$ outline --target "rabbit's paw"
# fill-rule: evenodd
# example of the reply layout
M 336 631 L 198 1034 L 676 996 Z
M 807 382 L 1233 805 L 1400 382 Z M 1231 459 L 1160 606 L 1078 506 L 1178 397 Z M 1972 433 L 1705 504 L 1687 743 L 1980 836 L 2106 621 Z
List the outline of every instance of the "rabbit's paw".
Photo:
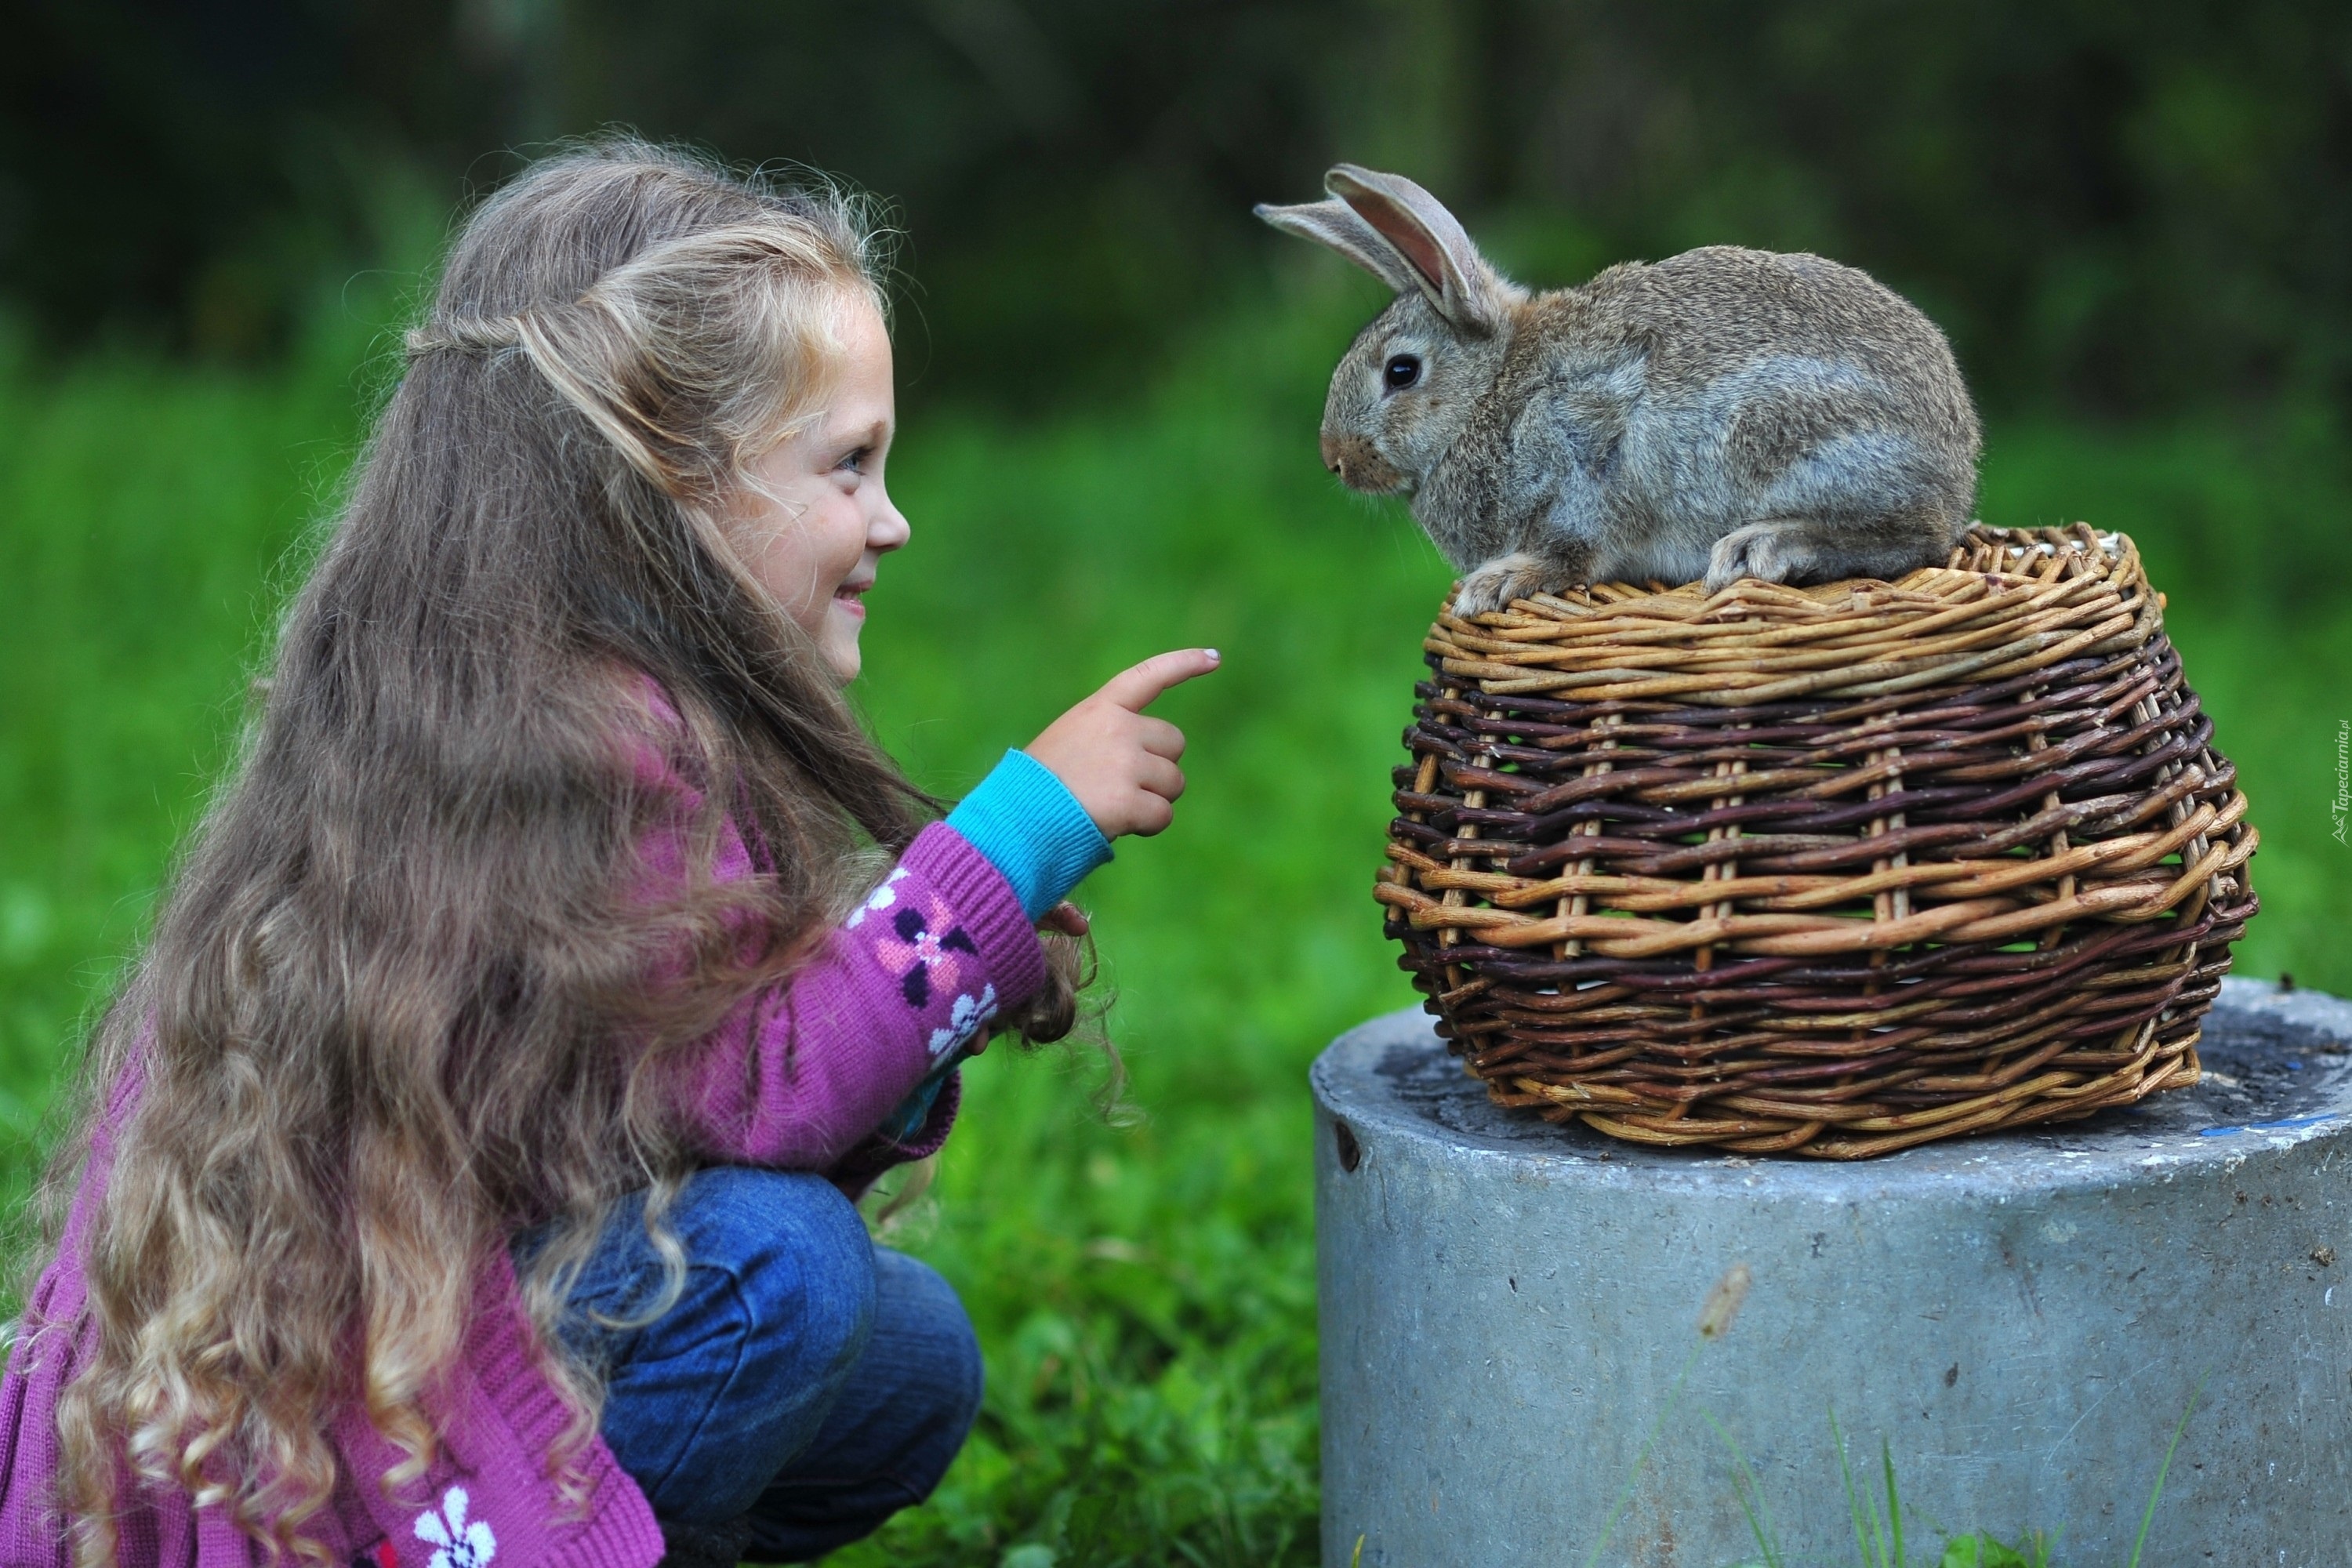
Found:
M 1811 567 L 1813 554 L 1787 520 L 1775 520 L 1746 525 L 1722 537 L 1714 544 L 1703 587 L 1712 594 L 1740 579 L 1752 577 L 1769 583 L 1784 583 Z
M 1571 567 L 1559 561 L 1524 552 L 1514 552 L 1486 563 L 1466 574 L 1454 600 L 1453 614 L 1465 617 L 1507 607 L 1512 600 L 1544 593 L 1557 593 L 1582 580 Z

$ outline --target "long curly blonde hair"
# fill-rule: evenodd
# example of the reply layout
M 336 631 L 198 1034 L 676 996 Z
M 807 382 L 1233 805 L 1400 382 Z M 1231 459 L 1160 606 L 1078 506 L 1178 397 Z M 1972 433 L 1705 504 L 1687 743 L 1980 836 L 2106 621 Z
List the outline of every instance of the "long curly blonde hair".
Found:
M 856 203 L 828 188 L 786 189 L 636 141 L 604 140 L 541 163 L 480 205 L 461 230 L 321 559 L 291 605 L 239 766 L 192 842 L 141 964 L 94 1035 L 82 1081 L 82 1127 L 52 1166 L 51 1208 L 77 1184 L 108 1089 L 135 1071 L 142 1095 L 121 1134 L 89 1244 L 81 1360 L 60 1404 L 61 1491 L 83 1565 L 111 1564 L 121 1487 L 160 1488 L 226 1510 L 273 1558 L 325 1561 L 306 1528 L 340 1482 L 331 1423 L 356 1401 L 405 1458 L 383 1486 L 419 1476 L 436 1455 L 431 1391 L 457 1356 L 483 1262 L 520 1226 L 549 1227 L 523 1282 L 542 1344 L 609 1206 L 642 1188 L 653 1224 L 692 1163 L 648 1068 L 790 969 L 883 852 L 899 850 L 937 809 L 865 734 L 818 651 L 748 576 L 721 528 L 749 461 L 823 405 L 845 300 L 881 300 L 871 229 Z M 705 806 L 689 831 L 708 847 L 730 809 L 762 847 L 763 874 L 651 905 L 631 895 L 636 852 L 667 802 L 629 768 L 630 685 L 616 670 L 651 675 L 682 715 Z M 575 1418 L 557 1462 L 574 1468 L 598 1415 L 593 1375 L 541 1351 Z M 1071 1026 L 1076 957 L 1056 943 L 1052 983 L 1018 1025 L 1035 1040 Z M 676 985 L 646 986 L 683 950 L 696 960 Z

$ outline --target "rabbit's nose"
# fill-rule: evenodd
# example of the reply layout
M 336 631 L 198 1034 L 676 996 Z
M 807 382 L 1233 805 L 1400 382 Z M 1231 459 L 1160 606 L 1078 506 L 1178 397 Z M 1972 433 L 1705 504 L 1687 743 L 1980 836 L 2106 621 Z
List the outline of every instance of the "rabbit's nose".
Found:
M 1363 435 L 1344 433 L 1326 433 L 1319 437 L 1318 446 L 1323 464 L 1347 487 L 1365 492 L 1385 494 L 1401 493 L 1409 488 L 1404 478 Z

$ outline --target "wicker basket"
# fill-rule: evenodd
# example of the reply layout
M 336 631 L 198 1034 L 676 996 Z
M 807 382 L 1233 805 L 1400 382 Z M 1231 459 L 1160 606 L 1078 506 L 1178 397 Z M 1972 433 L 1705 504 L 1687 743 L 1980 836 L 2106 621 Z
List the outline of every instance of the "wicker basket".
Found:
M 1860 1159 L 1947 1136 L 2078 1117 L 2197 1081 L 2199 1026 L 2255 904 L 2244 867 L 2258 843 L 2231 764 L 2218 753 L 2128 537 L 2073 530 L 1974 531 L 1948 563 L 1902 579 L 1794 589 L 1745 581 L 1719 593 L 1612 584 L 1464 620 L 1444 613 L 1425 646 L 1434 679 L 1420 685 L 1379 897 L 1443 1033 L 1497 1101 L 1643 1143 Z

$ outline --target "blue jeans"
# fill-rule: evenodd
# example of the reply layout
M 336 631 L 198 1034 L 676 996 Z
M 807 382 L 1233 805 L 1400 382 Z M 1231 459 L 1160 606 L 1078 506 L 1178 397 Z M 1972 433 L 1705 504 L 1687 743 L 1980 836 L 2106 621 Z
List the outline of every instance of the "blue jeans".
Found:
M 609 1328 L 590 1315 L 635 1321 L 660 1295 L 665 1269 L 644 1227 L 641 1194 L 617 1204 L 573 1292 L 562 1336 L 569 1348 L 603 1370 L 607 1389 L 601 1430 L 609 1447 L 664 1521 L 708 1528 L 749 1517 L 752 1562 L 806 1562 L 873 1531 L 891 1514 L 927 1498 L 963 1443 L 982 1400 L 982 1364 L 971 1325 L 952 1289 L 927 1265 L 871 1243 L 859 1215 L 840 1191 L 813 1173 L 714 1167 L 695 1173 L 666 1216 L 688 1262 L 683 1295 L 644 1327 Z

